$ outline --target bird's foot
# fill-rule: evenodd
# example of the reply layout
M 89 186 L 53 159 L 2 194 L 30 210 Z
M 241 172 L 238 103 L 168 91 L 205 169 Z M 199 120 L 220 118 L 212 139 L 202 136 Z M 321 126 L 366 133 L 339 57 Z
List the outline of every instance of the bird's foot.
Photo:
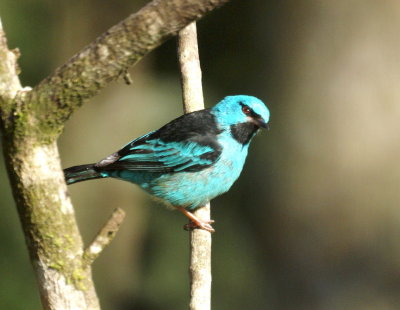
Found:
M 184 227 L 185 230 L 192 230 L 197 228 L 205 230 L 211 233 L 215 232 L 215 231 L 211 225 L 215 221 L 213 220 L 202 220 L 198 218 L 192 213 L 186 210 L 185 208 L 181 207 L 177 207 L 177 209 L 190 219 L 190 223 L 186 224 Z
M 215 231 L 211 225 L 209 225 L 215 222 L 214 220 L 202 221 L 196 221 L 191 220 L 190 223 L 184 225 L 184 229 L 188 231 L 190 231 L 194 229 L 202 229 L 210 232 L 211 233 L 215 232 Z

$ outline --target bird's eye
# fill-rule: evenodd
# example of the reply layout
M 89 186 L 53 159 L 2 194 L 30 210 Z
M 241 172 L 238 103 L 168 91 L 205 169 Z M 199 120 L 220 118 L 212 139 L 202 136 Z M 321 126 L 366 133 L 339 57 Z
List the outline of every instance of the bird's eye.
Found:
M 242 107 L 242 111 L 245 115 L 249 115 L 251 114 L 251 110 L 248 106 L 244 105 Z

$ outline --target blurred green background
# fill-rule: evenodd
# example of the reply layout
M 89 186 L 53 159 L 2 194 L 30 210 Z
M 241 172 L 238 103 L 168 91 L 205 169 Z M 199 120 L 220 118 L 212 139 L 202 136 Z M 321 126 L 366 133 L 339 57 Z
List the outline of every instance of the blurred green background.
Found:
M 206 104 L 211 106 L 227 94 L 252 94 L 268 102 L 272 115 L 269 132 L 262 132 L 253 142 L 244 172 L 230 192 L 212 202 L 212 211 L 217 233 L 213 235 L 213 309 L 339 310 L 400 309 L 400 169 L 398 163 L 400 152 L 400 3 L 396 1 L 353 0 L 321 1 L 236 0 L 204 18 L 198 23 L 199 40 Z M 85 242 L 89 242 L 115 207 L 122 207 L 128 215 L 116 239 L 94 264 L 94 277 L 103 308 L 121 310 L 159 310 L 186 309 L 188 301 L 188 234 L 181 229 L 186 220 L 182 215 L 159 206 L 134 185 L 115 180 L 100 180 L 71 186 L 70 191 Z M 64 167 L 96 161 L 113 152 L 135 137 L 157 128 L 182 113 L 179 77 L 174 41 L 170 40 L 130 70 L 134 85 L 128 86 L 121 81 L 115 82 L 79 110 L 68 123 L 59 143 Z M 26 86 L 33 86 L 104 31 L 143 5 L 147 1 L 55 0 L 0 0 L 0 14 L 11 48 L 20 47 L 21 82 Z M 39 299 L 2 158 L 0 162 L 0 309 L 41 309 Z

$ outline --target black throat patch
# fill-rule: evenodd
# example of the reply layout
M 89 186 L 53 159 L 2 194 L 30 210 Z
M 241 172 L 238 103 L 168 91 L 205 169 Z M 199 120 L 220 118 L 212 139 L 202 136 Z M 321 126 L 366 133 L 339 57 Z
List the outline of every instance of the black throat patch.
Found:
M 247 122 L 245 123 L 241 123 L 233 125 L 230 126 L 231 133 L 234 139 L 243 145 L 245 145 L 249 143 L 251 139 L 257 131 L 259 127 L 252 123 Z

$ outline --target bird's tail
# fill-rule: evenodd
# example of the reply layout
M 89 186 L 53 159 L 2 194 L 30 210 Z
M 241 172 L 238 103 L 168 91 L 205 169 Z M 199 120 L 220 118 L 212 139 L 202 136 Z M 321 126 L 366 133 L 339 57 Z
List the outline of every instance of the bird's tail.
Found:
M 87 165 L 83 165 L 75 166 L 64 169 L 64 173 L 66 182 L 68 185 L 83 181 L 100 178 L 104 177 L 102 174 L 94 169 L 94 164 L 85 164 Z

